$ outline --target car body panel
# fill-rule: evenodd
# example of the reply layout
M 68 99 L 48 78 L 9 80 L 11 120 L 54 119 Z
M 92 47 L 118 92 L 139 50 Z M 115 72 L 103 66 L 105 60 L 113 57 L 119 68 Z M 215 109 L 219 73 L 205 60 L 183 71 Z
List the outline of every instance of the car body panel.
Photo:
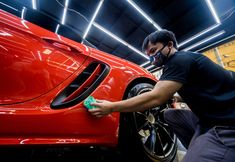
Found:
M 51 104 L 55 97 L 59 94 L 91 63 L 97 61 L 101 62 L 110 67 L 109 72 L 105 78 L 91 94 L 94 98 L 115 101 L 122 100 L 128 86 L 132 81 L 138 78 L 144 78 L 156 81 L 153 75 L 152 75 L 145 70 L 132 63 L 106 53 L 86 46 L 46 30 L 38 26 L 5 12 L 0 9 L 0 76 L 1 74 L 0 89 L 0 145 L 8 145 L 31 144 L 35 145 L 44 144 L 68 144 L 116 146 L 118 142 L 119 126 L 119 113 L 113 113 L 102 118 L 96 118 L 91 116 L 81 101 L 75 105 L 64 108 L 56 109 L 51 108 Z
M 74 45 L 68 42 L 64 43 L 62 39 L 61 40 L 54 36 L 50 36 L 52 33 L 43 29 L 37 31 L 38 27 L 24 20 L 16 21 L 17 19 L 2 11 L 0 15 L 0 21 L 1 25 L 0 30 L 0 48 L 2 56 L 0 60 L 0 73 L 4 76 L 0 81 L 0 104 L 12 104 L 26 101 L 37 97 L 48 92 L 57 86 L 77 70 L 85 60 L 90 51 L 82 45 Z M 20 22 L 24 21 L 21 25 Z

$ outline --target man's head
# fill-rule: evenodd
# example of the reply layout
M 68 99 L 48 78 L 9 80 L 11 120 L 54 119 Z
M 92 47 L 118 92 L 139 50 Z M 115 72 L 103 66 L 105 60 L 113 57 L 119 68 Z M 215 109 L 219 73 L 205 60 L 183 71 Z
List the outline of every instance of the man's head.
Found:
M 144 41 L 142 47 L 142 51 L 149 56 L 150 56 L 150 62 L 155 65 L 158 66 L 162 66 L 168 57 L 170 55 L 176 52 L 177 50 L 177 42 L 174 33 L 170 31 L 166 30 L 162 30 L 160 31 L 156 31 L 147 36 Z

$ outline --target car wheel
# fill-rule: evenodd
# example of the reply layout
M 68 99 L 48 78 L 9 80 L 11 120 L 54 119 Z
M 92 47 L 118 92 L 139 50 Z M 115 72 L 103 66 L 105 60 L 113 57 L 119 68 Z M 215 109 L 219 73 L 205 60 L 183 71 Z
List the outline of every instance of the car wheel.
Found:
M 131 156 L 132 160 L 135 159 L 138 161 L 152 161 L 165 162 L 169 162 L 173 160 L 176 154 L 177 148 L 177 139 L 174 133 L 170 129 L 168 125 L 165 122 L 163 118 L 163 113 L 165 109 L 169 108 L 169 104 L 165 104 L 142 112 L 127 113 L 121 114 L 120 138 L 124 142 L 123 146 L 126 153 Z M 135 96 L 152 90 L 154 86 L 150 84 L 146 83 L 140 83 L 131 88 L 126 98 L 130 98 Z

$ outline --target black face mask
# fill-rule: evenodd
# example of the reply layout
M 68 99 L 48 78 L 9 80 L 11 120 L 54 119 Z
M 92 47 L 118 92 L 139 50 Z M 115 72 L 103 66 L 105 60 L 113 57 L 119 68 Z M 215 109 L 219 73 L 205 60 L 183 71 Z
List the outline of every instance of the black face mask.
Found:
M 162 55 L 162 51 L 166 46 L 165 44 L 162 48 L 153 55 L 149 57 L 150 61 L 151 64 L 156 66 L 157 67 L 162 67 L 165 63 L 168 58 L 169 53 L 170 55 L 171 49 L 169 51 L 166 57 L 163 53 Z

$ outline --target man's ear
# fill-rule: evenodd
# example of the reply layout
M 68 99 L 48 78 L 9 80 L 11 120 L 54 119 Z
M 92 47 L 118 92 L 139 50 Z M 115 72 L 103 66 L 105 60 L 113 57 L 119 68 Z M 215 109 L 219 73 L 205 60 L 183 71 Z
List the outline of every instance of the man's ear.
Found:
M 169 40 L 168 45 L 169 48 L 173 48 L 173 43 L 174 42 L 170 41 Z

